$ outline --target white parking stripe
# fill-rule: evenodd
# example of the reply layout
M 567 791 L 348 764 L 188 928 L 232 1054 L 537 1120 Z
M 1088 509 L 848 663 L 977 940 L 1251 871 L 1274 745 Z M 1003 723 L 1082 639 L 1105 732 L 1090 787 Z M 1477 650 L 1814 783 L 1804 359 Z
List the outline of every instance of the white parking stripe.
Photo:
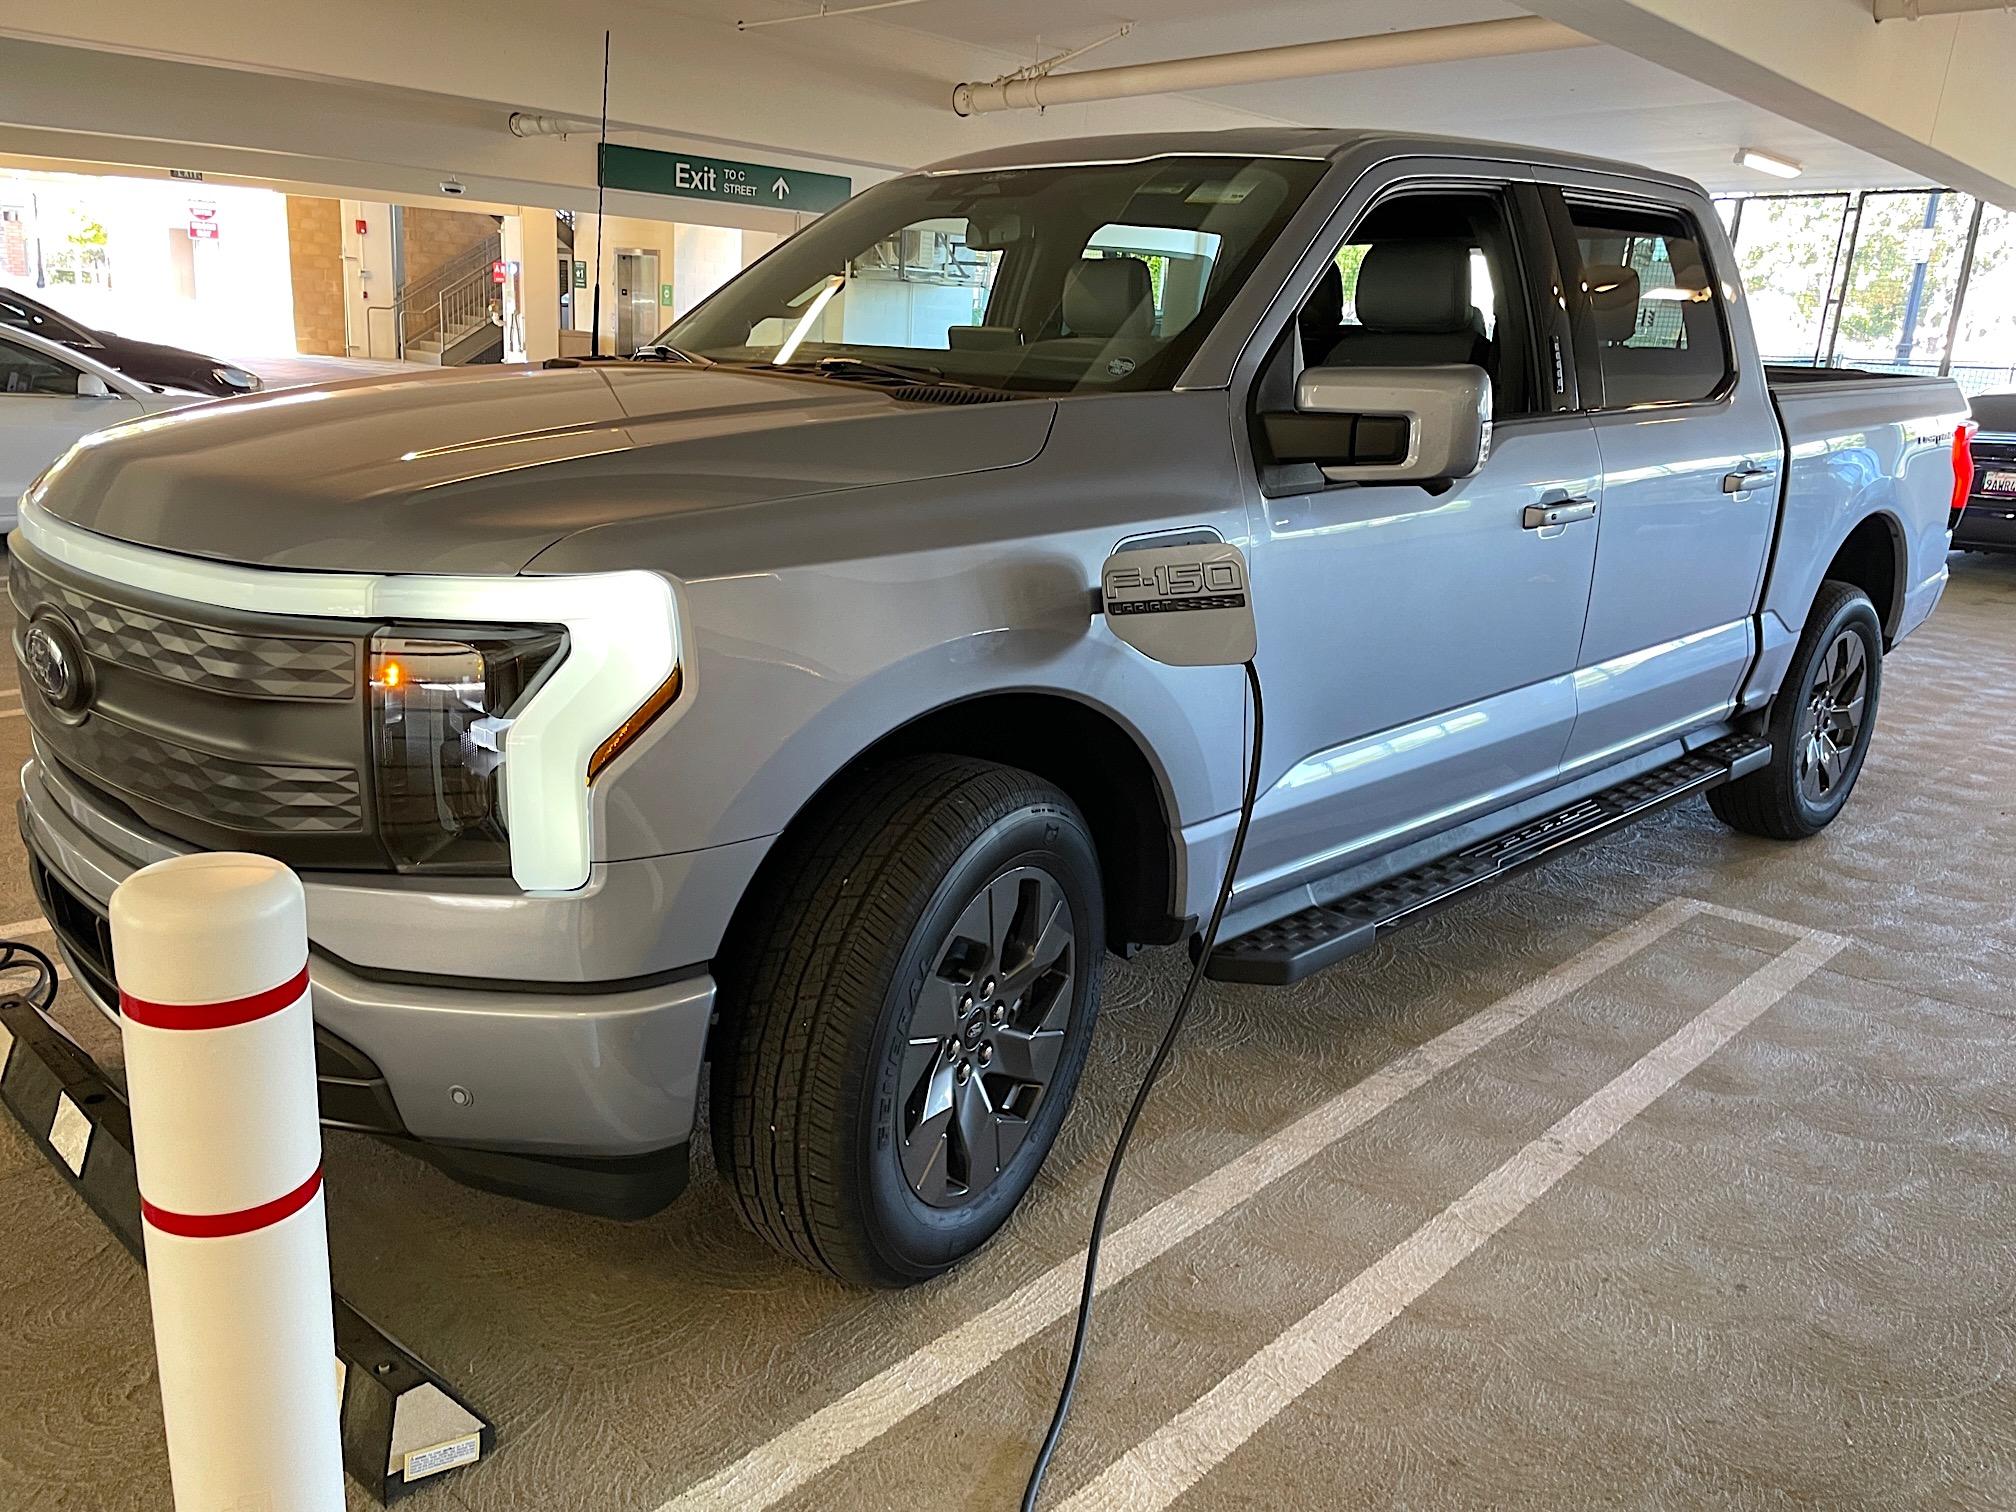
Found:
M 1695 900 L 1677 899 L 1663 904 L 1419 1047 L 1409 1051 L 1108 1237 L 1098 1284 L 1102 1293 L 1328 1149 L 1354 1130 L 1552 1004 L 1637 954 L 1707 907 Z M 658 1512 L 700 1512 L 704 1508 L 756 1512 L 781 1500 L 1074 1310 L 1082 1283 L 1083 1249 L 973 1317 L 664 1504 Z
M 1221 1380 L 1219 1384 L 1087 1484 L 1064 1504 L 1064 1512 L 1157 1512 L 1177 1499 L 1554 1186 L 1585 1159 L 1843 948 L 1845 941 L 1815 932 L 1801 938 L 1560 1120 L 1450 1206 Z
M 30 918 L 7 923 L 0 923 L 0 940 L 11 939 L 43 932 L 49 932 L 51 927 L 46 919 L 39 915 Z

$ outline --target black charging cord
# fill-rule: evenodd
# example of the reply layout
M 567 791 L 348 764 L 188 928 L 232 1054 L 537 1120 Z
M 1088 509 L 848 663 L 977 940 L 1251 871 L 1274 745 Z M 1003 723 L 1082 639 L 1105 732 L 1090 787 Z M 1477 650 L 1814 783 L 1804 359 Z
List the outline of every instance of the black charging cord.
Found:
M 1253 703 L 1252 742 L 1242 807 L 1220 888 L 1185 988 L 1123 1123 L 1106 1172 L 1088 1240 L 1084 1276 L 1071 1351 L 1056 1407 L 1030 1474 L 1021 1502 L 1022 1512 L 1035 1512 L 1043 1483 L 1066 1422 L 1087 1351 L 1101 1249 L 1112 1199 L 1135 1128 L 1189 1015 L 1215 944 L 1232 889 L 1258 794 L 1263 744 L 1263 710 L 1261 685 L 1254 662 L 1243 664 Z
M 46 1011 L 53 1005 L 58 986 L 57 967 L 49 955 L 35 947 L 17 941 L 0 941 L 0 979 L 5 979 L 10 972 L 32 970 L 37 974 L 31 986 L 19 994 L 39 1009 Z

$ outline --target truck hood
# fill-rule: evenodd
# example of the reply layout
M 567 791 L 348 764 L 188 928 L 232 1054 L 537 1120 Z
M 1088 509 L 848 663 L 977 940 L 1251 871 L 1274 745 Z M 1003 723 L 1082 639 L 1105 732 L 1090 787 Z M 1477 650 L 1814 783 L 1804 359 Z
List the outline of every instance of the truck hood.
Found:
M 330 571 L 516 574 L 548 546 L 580 530 L 627 521 L 1015 466 L 1041 454 L 1056 407 L 1039 399 L 948 405 L 900 401 L 858 383 L 655 363 L 646 365 L 461 369 L 351 381 L 226 400 L 120 425 L 80 442 L 46 474 L 35 500 L 51 514 L 104 536 L 179 553 L 255 565 Z

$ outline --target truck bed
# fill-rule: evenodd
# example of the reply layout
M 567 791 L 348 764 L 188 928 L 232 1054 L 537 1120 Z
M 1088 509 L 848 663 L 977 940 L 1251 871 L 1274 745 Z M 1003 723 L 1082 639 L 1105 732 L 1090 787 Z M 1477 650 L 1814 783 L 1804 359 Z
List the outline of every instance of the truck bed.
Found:
M 1931 608 L 1945 579 L 1953 485 L 1954 432 L 1970 418 L 1967 401 L 1951 378 L 1874 373 L 1855 369 L 1772 367 L 1765 371 L 1786 443 L 1781 523 L 1764 599 L 1766 642 L 1797 633 L 1844 525 L 1875 512 L 1887 522 L 1889 539 L 1872 549 L 1890 549 L 1905 572 L 1897 602 L 1876 605 L 1891 643 L 1909 633 Z

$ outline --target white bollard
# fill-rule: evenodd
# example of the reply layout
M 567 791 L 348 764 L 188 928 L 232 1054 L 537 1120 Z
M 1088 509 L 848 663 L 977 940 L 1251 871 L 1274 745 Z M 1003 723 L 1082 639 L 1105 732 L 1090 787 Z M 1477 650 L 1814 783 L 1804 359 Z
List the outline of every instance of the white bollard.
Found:
M 305 901 L 299 878 L 279 862 L 246 853 L 183 856 L 140 869 L 115 890 L 110 910 L 149 1287 L 175 1503 L 180 1512 L 245 1508 L 285 1512 L 340 1512 L 344 1505 L 331 1298 L 308 978 Z

